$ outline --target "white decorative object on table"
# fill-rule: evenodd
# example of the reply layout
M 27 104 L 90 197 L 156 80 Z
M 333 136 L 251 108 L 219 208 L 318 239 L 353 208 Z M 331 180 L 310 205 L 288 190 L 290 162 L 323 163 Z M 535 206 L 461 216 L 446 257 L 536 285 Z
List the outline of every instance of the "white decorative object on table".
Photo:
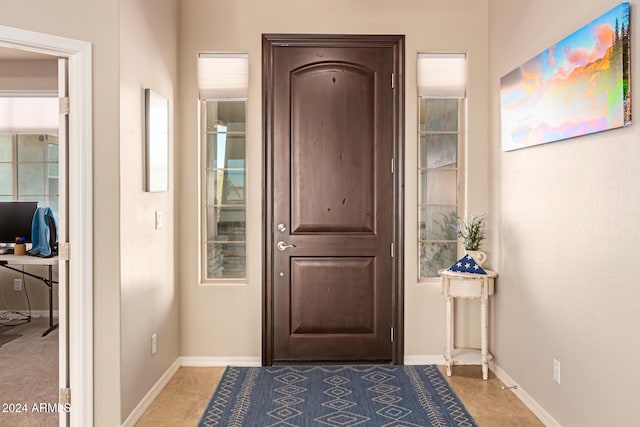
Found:
M 441 270 L 439 273 L 441 277 L 441 292 L 446 298 L 446 348 L 444 356 L 447 366 L 447 375 L 452 376 L 452 366 L 456 364 L 465 365 L 482 365 L 483 380 L 488 380 L 488 362 L 492 357 L 488 352 L 488 299 L 494 292 L 494 279 L 498 276 L 496 272 L 484 269 L 487 274 L 479 274 Z M 480 315 L 481 341 L 481 350 L 474 349 L 454 348 L 454 298 L 480 299 L 481 305 Z
M 478 265 L 481 266 L 486 260 L 486 254 L 483 252 L 479 250 L 465 250 L 465 252 L 469 255 L 471 255 Z

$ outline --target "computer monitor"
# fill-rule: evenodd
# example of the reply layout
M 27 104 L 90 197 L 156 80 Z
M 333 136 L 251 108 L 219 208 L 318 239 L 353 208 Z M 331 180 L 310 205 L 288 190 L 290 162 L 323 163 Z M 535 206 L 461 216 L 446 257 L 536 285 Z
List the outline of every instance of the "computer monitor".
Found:
M 17 237 L 23 237 L 27 242 L 31 242 L 31 233 L 33 217 L 38 206 L 38 202 L 0 202 L 0 243 L 15 243 Z

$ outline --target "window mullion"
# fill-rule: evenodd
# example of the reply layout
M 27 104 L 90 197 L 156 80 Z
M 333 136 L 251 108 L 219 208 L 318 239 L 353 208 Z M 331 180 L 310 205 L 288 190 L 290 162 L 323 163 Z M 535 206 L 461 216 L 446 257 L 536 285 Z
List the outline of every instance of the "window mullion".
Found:
M 13 200 L 18 200 L 18 153 L 17 155 L 18 149 L 17 150 L 18 139 L 17 134 L 13 134 L 12 137 L 13 144 L 12 145 L 12 172 L 13 174 L 12 187 Z

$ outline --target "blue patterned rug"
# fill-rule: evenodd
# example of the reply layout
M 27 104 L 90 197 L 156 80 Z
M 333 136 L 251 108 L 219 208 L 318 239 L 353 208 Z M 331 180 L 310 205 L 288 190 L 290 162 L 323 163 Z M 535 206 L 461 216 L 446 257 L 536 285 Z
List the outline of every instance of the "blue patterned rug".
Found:
M 337 426 L 341 427 L 362 426 L 385 426 L 394 427 L 417 426 L 477 426 L 472 418 L 435 365 L 421 366 L 387 365 L 366 366 L 356 365 L 352 366 L 303 366 L 247 368 L 228 367 L 199 423 L 199 427 L 217 426 L 232 427 Z

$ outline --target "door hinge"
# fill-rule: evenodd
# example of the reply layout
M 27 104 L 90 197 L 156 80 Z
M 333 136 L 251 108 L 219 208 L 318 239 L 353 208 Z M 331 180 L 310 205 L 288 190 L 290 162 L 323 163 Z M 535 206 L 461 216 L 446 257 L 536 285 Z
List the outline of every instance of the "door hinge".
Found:
M 63 97 L 59 98 L 59 114 L 63 114 L 68 115 L 70 111 L 70 104 L 69 97 Z
M 59 243 L 58 251 L 59 255 L 59 260 L 65 261 L 69 261 L 70 255 L 70 245 L 67 241 L 66 243 Z
M 394 174 L 394 159 L 392 156 L 391 161 L 391 173 Z
M 391 256 L 393 259 L 394 255 L 394 244 L 392 241 L 391 246 Z
M 390 336 L 391 342 L 394 342 L 394 327 L 391 327 L 390 330 Z
M 392 73 L 391 76 L 391 88 L 394 89 L 395 89 L 395 73 Z
M 67 404 L 67 405 L 71 403 L 70 398 L 70 388 L 66 387 L 68 388 L 60 388 L 59 395 L 59 403 L 63 405 Z

